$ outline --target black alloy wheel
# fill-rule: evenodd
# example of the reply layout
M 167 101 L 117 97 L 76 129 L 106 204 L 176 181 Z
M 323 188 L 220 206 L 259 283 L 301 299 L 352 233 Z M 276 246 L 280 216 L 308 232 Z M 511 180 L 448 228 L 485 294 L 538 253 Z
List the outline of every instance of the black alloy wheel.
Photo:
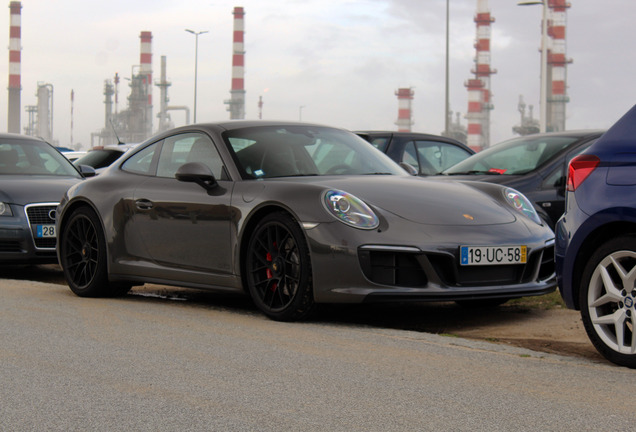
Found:
M 246 259 L 246 280 L 251 297 L 259 309 L 272 319 L 282 321 L 293 321 L 305 318 L 313 311 L 314 305 L 310 259 L 308 246 L 298 223 L 288 214 L 280 212 L 268 215 L 258 223 L 249 241 Z
M 580 287 L 580 304 L 582 319 L 587 334 L 594 346 L 605 358 L 614 363 L 636 369 L 636 235 L 630 234 L 608 240 L 597 249 L 586 264 Z
M 127 285 L 109 284 L 107 274 L 107 266 L 106 262 L 107 256 L 104 235 L 98 218 L 92 210 L 85 207 L 81 207 L 74 211 L 63 228 L 60 237 L 60 251 L 61 263 L 65 277 L 70 288 L 77 296 L 88 297 L 112 296 L 124 294 L 131 288 Z

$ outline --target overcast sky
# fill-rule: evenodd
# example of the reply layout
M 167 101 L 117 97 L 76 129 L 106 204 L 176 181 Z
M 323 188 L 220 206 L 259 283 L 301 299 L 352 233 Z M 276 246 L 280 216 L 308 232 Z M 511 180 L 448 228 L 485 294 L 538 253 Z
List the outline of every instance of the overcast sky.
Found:
M 104 81 L 118 73 L 123 78 L 130 77 L 133 65 L 140 63 L 140 31 L 152 31 L 153 79 L 159 81 L 160 57 L 166 55 L 170 104 L 193 106 L 195 37 L 184 29 L 210 32 L 199 36 L 197 115 L 198 122 L 230 119 L 223 101 L 230 98 L 233 8 L 240 5 L 245 9 L 246 119 L 258 119 L 258 98 L 263 97 L 263 119 L 297 121 L 302 107 L 302 120 L 352 129 L 396 129 L 397 109 L 396 90 L 401 87 L 413 87 L 413 130 L 438 134 L 444 129 L 445 37 L 446 0 L 240 0 L 151 0 L 22 0 L 22 129 L 27 125 L 26 105 L 35 105 L 38 82 L 54 85 L 53 138 L 68 146 L 71 136 L 71 114 L 70 91 L 74 89 L 73 143 L 88 148 L 91 134 L 104 126 Z M 636 102 L 636 0 L 571 0 L 567 15 L 567 57 L 574 61 L 567 68 L 568 97 L 566 128 L 607 128 Z M 540 30 L 541 6 L 517 6 L 517 0 L 489 0 L 492 17 L 491 64 L 498 71 L 491 79 L 494 108 L 491 115 L 491 142 L 513 137 L 512 128 L 521 121 L 517 107 L 520 94 L 534 109 L 535 118 L 539 117 Z M 450 109 L 464 115 L 467 109 L 467 91 L 463 84 L 470 78 L 474 59 L 476 0 L 450 0 Z M 9 42 L 9 0 L 5 0 L 6 9 L 0 15 L 6 50 L 0 57 L 0 70 L 5 70 L 0 101 L 0 131 L 7 131 L 8 46 Z M 130 90 L 124 78 L 119 87 L 119 109 L 123 110 Z M 173 111 L 171 115 L 176 127 L 185 124 L 185 114 Z M 153 87 L 154 117 L 159 110 L 159 88 Z M 152 130 L 159 124 L 155 117 Z

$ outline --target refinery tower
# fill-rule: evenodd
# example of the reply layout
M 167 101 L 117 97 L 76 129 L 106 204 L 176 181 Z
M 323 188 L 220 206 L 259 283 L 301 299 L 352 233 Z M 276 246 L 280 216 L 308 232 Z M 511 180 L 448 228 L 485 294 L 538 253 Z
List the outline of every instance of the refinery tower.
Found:
M 230 92 L 231 98 L 223 103 L 228 105 L 227 109 L 230 113 L 230 119 L 245 119 L 245 99 L 244 76 L 245 71 L 244 28 L 244 9 L 241 7 L 235 7 L 233 11 L 234 18 L 233 29 L 233 43 L 231 88 Z
M 21 7 L 21 2 L 17 1 L 12 1 L 9 6 L 10 12 L 9 60 L 8 110 L 8 132 L 13 133 L 20 133 L 21 125 L 20 121 L 21 101 Z

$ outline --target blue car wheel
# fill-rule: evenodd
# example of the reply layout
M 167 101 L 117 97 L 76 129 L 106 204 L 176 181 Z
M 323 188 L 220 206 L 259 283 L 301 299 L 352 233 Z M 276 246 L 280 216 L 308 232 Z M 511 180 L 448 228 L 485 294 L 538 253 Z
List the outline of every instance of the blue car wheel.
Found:
M 629 235 L 608 240 L 593 254 L 585 267 L 581 283 L 580 296 L 581 312 L 584 325 L 590 339 L 598 351 L 611 362 L 632 368 L 636 368 L 636 236 Z

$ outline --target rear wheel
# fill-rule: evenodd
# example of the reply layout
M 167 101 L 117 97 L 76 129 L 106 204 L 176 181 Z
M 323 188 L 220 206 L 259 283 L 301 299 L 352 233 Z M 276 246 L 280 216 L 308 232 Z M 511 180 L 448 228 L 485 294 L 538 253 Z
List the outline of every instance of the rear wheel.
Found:
M 301 229 L 296 221 L 288 214 L 280 212 L 268 215 L 258 223 L 249 241 L 246 259 L 246 280 L 252 300 L 263 313 L 274 320 L 287 321 L 299 320 L 305 318 L 313 311 L 314 307 L 311 266 L 309 250 Z
M 91 209 L 84 207 L 74 210 L 60 234 L 60 252 L 61 264 L 65 277 L 70 288 L 76 295 L 84 297 L 114 296 L 124 294 L 130 289 L 130 285 L 110 284 L 107 275 L 107 258 L 105 240 L 99 219 Z
M 598 351 L 611 362 L 632 368 L 636 368 L 636 238 L 633 234 L 609 240 L 599 247 L 585 266 L 580 289 L 580 300 L 582 319 L 589 338 Z

